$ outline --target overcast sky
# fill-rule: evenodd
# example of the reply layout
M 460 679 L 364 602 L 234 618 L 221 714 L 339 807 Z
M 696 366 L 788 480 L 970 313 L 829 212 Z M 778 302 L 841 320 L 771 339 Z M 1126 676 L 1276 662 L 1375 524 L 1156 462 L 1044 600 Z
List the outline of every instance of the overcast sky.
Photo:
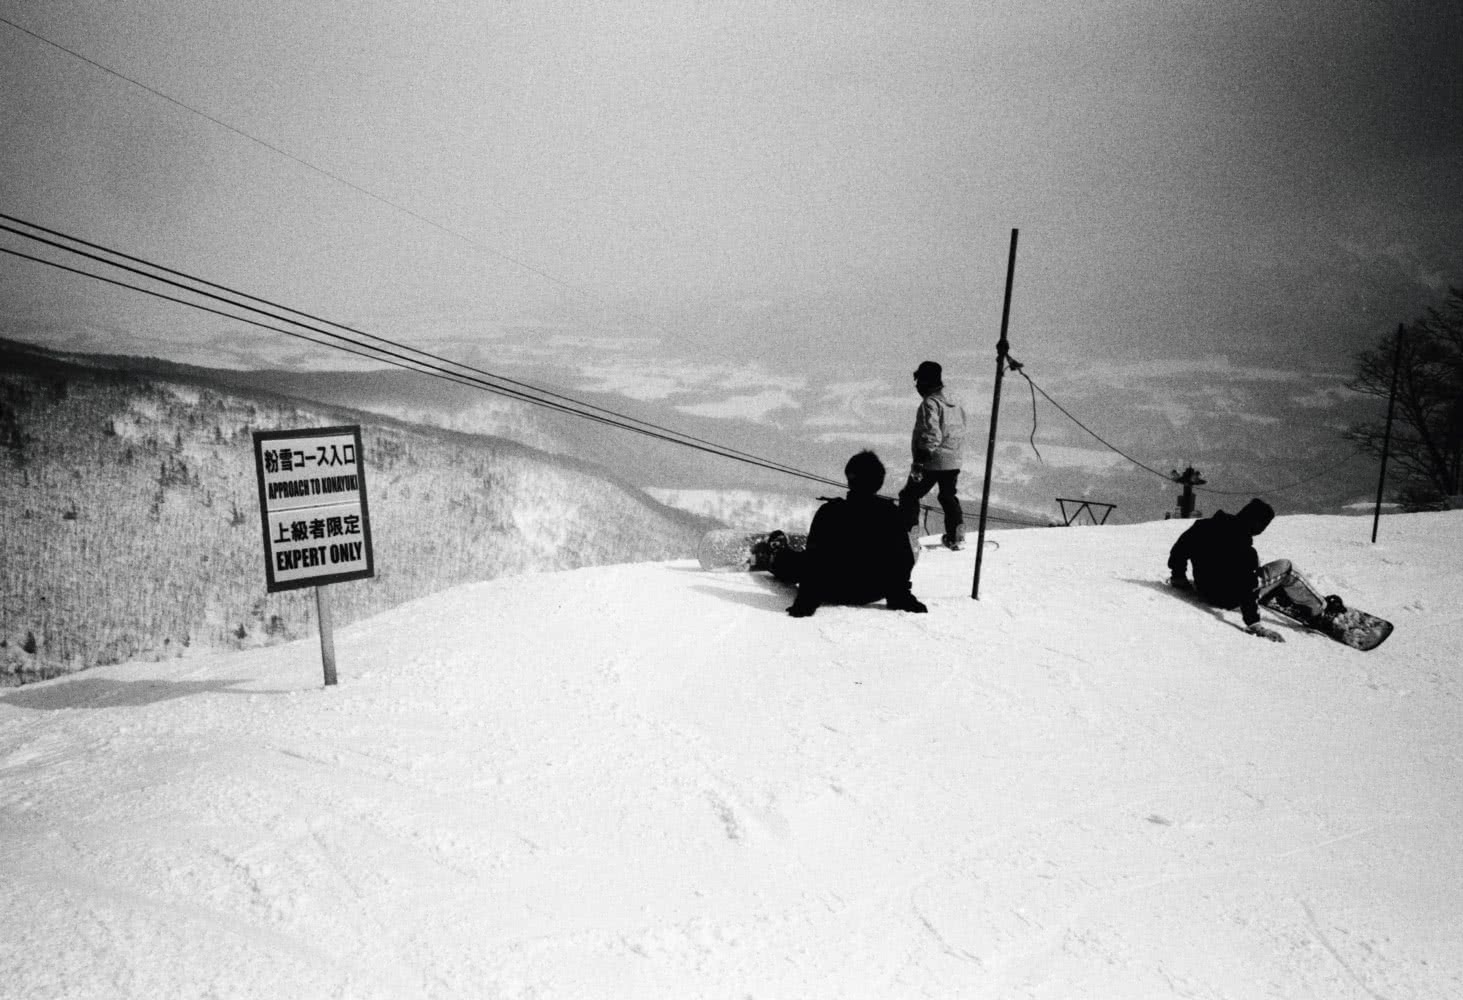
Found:
M 651 396 L 710 381 L 749 407 L 778 407 L 829 385 L 902 393 L 919 359 L 943 359 L 956 380 L 990 382 L 1011 229 L 1021 229 L 1011 330 L 1013 352 L 1046 373 L 1074 375 L 1096 358 L 1348 370 L 1348 358 L 1463 283 L 1463 15 L 1457 2 L 1213 2 L 1086 0 L 1025 4 L 902 2 L 518 3 L 363 0 L 348 4 L 142 0 L 126 3 L 0 0 L 0 16 L 260 140 L 253 141 L 3 23 L 0 30 L 0 210 L 329 317 L 512 373 L 538 364 L 565 381 Z M 287 339 L 119 290 L 0 255 L 0 321 L 6 334 L 52 343 L 210 363 L 295 365 L 312 363 Z M 26 240 L 0 233 L 0 246 L 33 251 Z

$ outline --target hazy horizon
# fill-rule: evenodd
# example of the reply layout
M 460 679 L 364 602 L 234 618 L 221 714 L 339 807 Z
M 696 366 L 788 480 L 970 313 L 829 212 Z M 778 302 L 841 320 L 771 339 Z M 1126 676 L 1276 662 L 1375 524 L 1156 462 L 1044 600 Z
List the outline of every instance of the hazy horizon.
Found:
M 1134 385 L 1168 397 L 1177 372 L 1199 391 L 1234 379 L 1344 383 L 1353 357 L 1463 283 L 1463 71 L 1450 46 L 1463 22 L 1456 4 L 1203 7 L 1123 0 L 1007 10 L 961 3 L 828 5 L 739 2 L 706 9 L 682 3 L 434 5 L 430 14 L 379 0 L 337 12 L 155 0 L 123 6 L 17 3 L 0 16 L 0 212 L 498 373 L 665 407 L 686 417 L 762 427 L 767 450 L 788 434 L 891 443 L 908 434 L 913 366 L 935 358 L 973 413 L 988 406 L 1012 229 L 1020 229 L 1010 324 L 1011 352 L 1050 390 Z M 339 368 L 348 355 L 0 254 L 0 334 L 56 347 L 242 368 Z M 0 247 L 74 265 L 78 260 L 7 232 Z M 1144 412 L 1082 412 L 1109 434 L 1147 418 Z

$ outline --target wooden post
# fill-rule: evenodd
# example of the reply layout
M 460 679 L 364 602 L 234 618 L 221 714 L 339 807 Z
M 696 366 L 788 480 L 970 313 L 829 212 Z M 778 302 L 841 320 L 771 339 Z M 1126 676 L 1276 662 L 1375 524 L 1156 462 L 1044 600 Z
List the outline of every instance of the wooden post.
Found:
M 1386 470 L 1389 454 L 1391 431 L 1405 329 L 1405 325 L 1399 324 L 1397 335 L 1397 342 L 1394 353 L 1394 364 L 1385 431 L 1375 508 L 1371 541 L 1374 545 L 1377 539 L 1381 505 L 1383 498 Z
M 333 624 L 325 586 L 315 586 L 317 601 L 317 611 L 325 686 L 335 686 L 337 681 L 333 640 Z
M 1009 347 L 1007 335 L 1019 230 L 1012 228 L 1011 235 L 1008 269 L 999 339 L 997 346 L 997 363 L 992 404 L 989 437 L 986 458 L 972 590 L 972 599 L 978 599 L 981 570 L 987 519 L 987 514 L 996 440 L 1001 388 Z

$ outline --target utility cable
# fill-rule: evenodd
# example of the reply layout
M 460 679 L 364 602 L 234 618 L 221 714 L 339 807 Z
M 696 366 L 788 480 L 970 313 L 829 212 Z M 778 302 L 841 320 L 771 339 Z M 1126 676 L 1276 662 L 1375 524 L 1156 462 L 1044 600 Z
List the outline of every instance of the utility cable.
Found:
M 1103 438 L 1072 414 L 1032 380 L 1020 364 L 1012 361 L 1010 368 L 1023 376 L 1035 392 L 1039 392 L 1043 397 L 1077 425 L 1105 446 L 1136 466 L 1169 482 L 1173 482 L 1174 478 L 1132 457 Z M 1201 492 L 1229 496 L 1250 495 L 1267 495 L 1284 492 L 1328 475 L 1363 453 L 1360 448 L 1341 460 L 1312 475 L 1285 485 L 1266 489 L 1222 490 L 1204 487 L 1193 487 Z M 1033 424 L 1035 424 L 1036 414 L 1033 396 Z M 1035 430 L 1033 425 L 1033 448 Z
M 326 324 L 399 350 L 408 351 L 526 391 L 553 398 L 607 415 L 618 420 L 628 420 L 662 432 L 736 456 L 762 461 L 758 456 L 736 450 L 617 411 L 602 407 L 457 361 L 439 357 L 417 348 L 250 294 L 50 228 L 1 212 L 0 219 L 25 226 L 71 242 L 205 286 L 319 323 Z M 798 472 L 790 467 L 783 467 L 783 471 Z M 16 233 L 31 239 L 28 234 Z
M 601 296 L 558 277 L 533 264 L 512 256 L 409 208 L 382 196 L 338 174 L 314 164 L 292 153 L 136 79 L 46 37 L 0 15 L 0 22 L 114 77 L 124 81 L 232 133 L 350 189 L 374 201 L 404 214 L 443 233 L 546 280 L 564 289 L 593 300 L 603 306 L 665 332 L 663 328 L 645 318 L 613 304 Z
M 1076 424 L 1106 447 L 1140 468 L 1168 481 L 1169 476 L 1134 458 L 1106 440 L 1072 414 L 1032 380 L 1020 366 L 1014 369 L 1029 382 L 1032 388 Z
M 625 314 L 625 310 L 615 306 L 603 298 L 585 289 L 572 284 L 532 264 L 509 255 L 398 203 L 379 195 L 360 185 L 355 183 L 344 177 L 310 162 L 276 145 L 247 132 L 189 104 L 66 46 L 52 40 L 5 17 L 0 16 L 0 21 L 18 31 L 79 60 L 105 73 L 117 78 L 180 108 L 205 119 L 213 124 L 290 160 L 330 180 L 343 185 L 372 200 L 409 216 L 446 234 L 471 245 L 500 259 L 519 267 L 572 292 L 594 299 L 602 305 Z M 686 439 L 686 442 L 696 442 L 687 446 L 698 447 L 702 450 L 725 457 L 735 457 L 741 460 L 767 469 L 805 478 L 828 485 L 839 486 L 844 485 L 834 480 L 819 476 L 776 463 L 704 441 L 679 432 L 669 431 L 654 424 L 631 417 L 626 417 L 648 427 Z M 344 325 L 319 319 L 301 311 L 269 302 L 272 308 L 278 308 L 320 322 L 326 322 L 357 334 L 386 343 L 394 342 L 358 331 Z M 541 401 L 520 393 L 514 393 L 484 385 L 480 387 L 543 405 L 549 405 Z M 987 516 L 992 519 L 1033 526 L 1040 526 L 1033 522 L 1023 522 L 1015 519 Z M 254 325 L 293 336 L 299 335 L 263 324 L 254 323 Z M 646 431 L 616 423 L 615 421 L 601 419 L 601 422 L 609 423 L 646 434 Z M 231 293 L 262 302 L 267 301 L 230 289 L 224 289 Z M 46 265 L 52 262 L 22 254 L 14 254 Z M 99 276 L 75 269 L 62 267 L 83 276 L 99 278 Z M 55 232 L 22 220 L 13 220 L 43 231 Z M 186 301 L 163 295 L 159 297 L 186 305 L 194 305 Z M 224 287 L 202 279 L 198 279 L 187 276 L 192 280 L 218 288 Z M 116 251 L 101 248 L 112 254 L 128 259 L 139 260 Z M 300 338 L 323 346 L 337 346 L 306 337 Z M 177 274 L 182 273 L 157 265 L 146 263 L 151 267 Z M 100 278 L 114 284 L 121 284 L 125 287 L 132 287 L 140 292 L 146 290 L 107 279 Z M 648 321 L 643 317 L 635 316 L 636 319 L 658 329 L 662 328 Z M 487 376 L 512 384 L 513 380 L 491 374 Z M 587 417 L 591 415 L 568 408 L 555 407 Z M 468 366 L 445 359 L 441 359 L 454 366 L 472 369 Z M 97 246 L 67 235 L 65 238 L 87 245 Z M 607 412 L 591 404 L 575 402 L 579 405 Z M 673 439 L 649 432 L 646 436 L 657 437 L 669 441 Z M 533 391 L 552 396 L 558 395 L 544 390 L 534 388 Z M 248 322 L 253 322 L 243 318 L 222 313 L 218 314 Z M 326 331 L 315 331 L 332 338 L 339 336 Z M 361 354 L 357 351 L 341 348 L 349 353 Z M 288 322 L 297 322 L 281 317 L 273 317 Z M 142 275 L 159 281 L 155 275 Z M 429 374 L 424 368 L 412 369 Z M 118 266 L 107 261 L 100 261 L 111 266 Z M 390 351 L 382 351 L 383 355 L 392 355 Z M 410 360 L 415 364 L 423 364 L 415 359 Z M 385 356 L 376 360 L 388 360 Z M 23 232 L 16 235 L 29 236 Z M 206 311 L 217 312 L 217 310 L 206 309 Z M 4 216 L 10 220 L 15 217 Z M 407 350 L 417 351 L 414 347 Z M 361 356 L 374 357 L 370 354 Z M 238 303 L 230 304 L 243 305 Z
M 472 388 L 495 390 L 464 376 L 433 371 L 423 367 L 414 367 L 411 360 L 399 361 L 372 351 L 380 350 L 366 345 L 355 347 L 316 338 L 300 332 L 271 325 L 249 317 L 237 315 L 196 302 L 43 258 L 0 246 L 0 252 L 95 280 L 278 333 L 324 347 L 338 350 L 367 359 L 442 379 Z M 614 426 L 609 420 L 578 412 L 565 407 L 554 407 L 568 413 Z M 528 397 L 522 396 L 523 401 L 536 402 Z
M 360 343 L 347 336 L 322 329 L 239 302 L 84 251 L 1 224 L 0 230 L 155 281 L 284 323 L 289 323 L 331 340 L 325 340 L 143 287 L 2 247 L 3 251 L 15 256 L 160 298 L 326 347 L 334 348 L 375 361 L 389 364 L 470 387 L 497 393 L 667 442 L 693 448 L 711 454 L 830 486 L 843 487 L 843 483 L 780 463 L 697 439 L 652 424 L 642 427 L 632 426 L 613 411 L 593 406 L 601 413 L 591 413 L 566 404 L 536 397 L 527 392 L 493 384 L 485 379 L 450 370 L 432 362 L 463 367 L 491 378 L 502 378 L 455 362 L 369 334 L 363 336 L 422 355 L 429 360 L 424 360 L 371 344 Z M 309 315 L 172 269 L 34 225 L 38 229 L 194 281 L 298 315 Z M 1026 526 L 1041 526 L 1034 522 L 994 516 L 995 520 Z M 586 406 L 559 394 L 547 393 L 555 398 Z M 1 213 L 0 218 L 11 220 L 15 218 Z M 344 329 L 352 329 L 341 324 L 329 323 Z M 505 380 L 527 388 L 526 384 Z
M 610 418 L 579 410 L 567 405 L 537 398 L 525 392 L 494 385 L 482 379 L 453 372 L 440 366 L 379 347 L 360 344 L 348 337 L 316 328 L 163 278 L 43 239 L 26 234 L 5 225 L 0 225 L 0 231 L 7 231 L 55 248 L 158 281 L 284 322 L 294 324 L 312 332 L 352 346 L 347 347 L 301 334 L 297 331 L 277 327 L 179 298 L 111 279 L 4 248 L 5 252 L 175 302 L 327 347 L 335 347 L 357 355 L 510 397 L 668 442 L 694 448 L 721 457 L 730 458 L 777 472 L 808 478 L 829 485 L 842 485 L 831 480 L 752 456 L 731 454 L 715 445 L 700 445 Z
M 346 346 L 319 340 L 297 332 L 272 326 L 250 318 L 238 316 L 212 307 L 95 273 L 5 247 L 0 247 L 0 252 L 33 262 L 161 299 L 300 339 L 323 346 L 337 349 L 373 360 L 390 362 L 385 358 Z
M 1265 495 L 1284 492 L 1329 475 L 1342 466 L 1364 454 L 1360 448 L 1315 474 L 1286 485 L 1263 489 L 1233 490 L 1221 490 L 1204 487 L 1195 487 L 1197 491 L 1226 496 L 1246 496 Z

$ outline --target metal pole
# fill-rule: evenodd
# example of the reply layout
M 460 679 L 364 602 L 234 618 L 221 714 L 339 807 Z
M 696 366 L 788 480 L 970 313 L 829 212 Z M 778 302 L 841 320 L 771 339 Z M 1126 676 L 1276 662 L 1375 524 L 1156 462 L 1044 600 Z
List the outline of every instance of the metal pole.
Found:
M 1387 417 L 1385 428 L 1378 487 L 1377 492 L 1371 541 L 1376 544 L 1390 445 L 1390 438 L 1405 329 L 1405 325 L 1399 324 L 1397 335 L 1397 342 L 1394 354 L 1394 362 Z
M 317 585 L 316 590 L 318 619 L 325 686 L 335 686 L 337 681 L 333 640 L 333 626 L 329 602 L 326 596 L 326 587 Z
M 1008 268 L 999 340 L 997 346 L 997 363 L 992 403 L 989 437 L 987 449 L 972 590 L 972 599 L 978 599 L 981 569 L 984 550 L 988 505 L 996 441 L 1001 388 L 1009 347 L 1007 336 L 1019 229 L 1012 228 Z

